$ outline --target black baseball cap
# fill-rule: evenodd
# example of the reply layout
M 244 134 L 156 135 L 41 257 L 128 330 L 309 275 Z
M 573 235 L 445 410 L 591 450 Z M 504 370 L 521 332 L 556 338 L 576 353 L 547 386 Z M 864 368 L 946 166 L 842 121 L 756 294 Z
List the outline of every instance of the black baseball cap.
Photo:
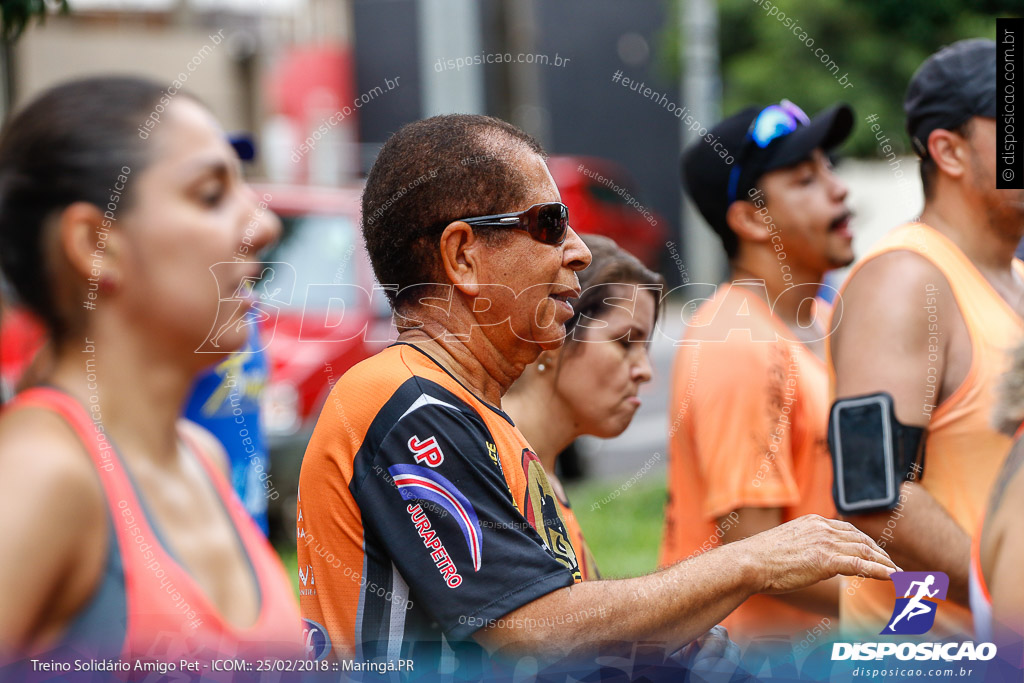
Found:
M 907 130 L 916 152 L 922 157 L 927 156 L 927 144 L 930 133 L 937 129 L 953 130 L 975 116 L 995 118 L 997 109 L 996 96 L 996 43 L 986 39 L 970 39 L 957 42 L 943 48 L 925 60 L 915 73 L 908 86 L 904 102 Z
M 730 204 L 730 184 L 734 167 L 740 168 L 733 197 L 743 199 L 765 173 L 797 164 L 809 158 L 815 149 L 832 150 L 849 136 L 853 126 L 853 111 L 847 104 L 837 104 L 812 117 L 807 125 L 800 125 L 793 132 L 773 140 L 764 148 L 760 148 L 749 139 L 748 134 L 753 123 L 764 107 L 751 106 L 717 124 L 707 134 L 685 149 L 682 159 L 683 184 L 702 215 L 727 246 L 736 239 L 726 221 L 726 214 Z

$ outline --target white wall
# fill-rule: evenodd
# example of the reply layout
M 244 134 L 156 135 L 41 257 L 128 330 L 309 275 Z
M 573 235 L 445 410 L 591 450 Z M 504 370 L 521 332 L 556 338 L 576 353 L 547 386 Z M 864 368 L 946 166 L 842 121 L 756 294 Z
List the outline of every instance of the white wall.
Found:
M 846 160 L 837 167 L 837 173 L 849 188 L 848 203 L 855 215 L 851 223 L 851 229 L 854 234 L 854 248 L 857 258 L 862 257 L 870 247 L 894 227 L 917 217 L 923 206 L 923 193 L 920 181 L 917 157 L 897 157 L 891 163 L 885 160 Z
M 18 45 L 15 60 L 16 108 L 46 88 L 71 78 L 99 74 L 130 74 L 150 77 L 168 86 L 182 72 L 188 77 L 184 88 L 202 99 L 229 131 L 244 126 L 242 90 L 230 58 L 232 27 L 223 26 L 224 39 L 216 47 L 210 36 L 223 27 L 206 29 L 166 25 L 151 26 L 142 21 L 135 23 L 93 22 L 77 21 L 73 18 L 50 16 L 42 27 L 36 24 L 25 33 Z M 198 58 L 205 45 L 211 48 L 190 73 L 187 66 L 193 58 Z

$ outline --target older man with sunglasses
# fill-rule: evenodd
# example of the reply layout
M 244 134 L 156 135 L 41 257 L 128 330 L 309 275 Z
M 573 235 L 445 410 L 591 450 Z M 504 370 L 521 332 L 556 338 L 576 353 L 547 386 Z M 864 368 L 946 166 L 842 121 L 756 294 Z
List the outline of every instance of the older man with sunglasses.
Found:
M 413 659 L 416 673 L 456 671 L 450 659 L 457 655 L 460 676 L 471 678 L 493 650 L 547 656 L 592 650 L 606 641 L 663 640 L 671 650 L 700 636 L 751 594 L 795 590 L 840 573 L 886 577 L 894 565 L 870 540 L 846 524 L 810 516 L 647 577 L 581 583 L 577 557 L 537 456 L 501 408 L 502 394 L 543 349 L 559 347 L 572 311 L 565 299 L 580 295 L 577 272 L 589 265 L 590 253 L 571 227 L 537 141 L 507 123 L 484 116 L 448 115 L 409 124 L 389 138 L 370 173 L 363 198 L 363 233 L 377 278 L 389 292 L 399 332 L 398 343 L 347 371 L 329 395 L 303 461 L 299 492 L 298 541 L 301 603 L 311 655 L 384 664 Z M 465 158 L 484 158 L 488 163 L 464 164 Z
M 669 565 L 720 543 L 730 544 L 809 513 L 836 517 L 832 496 L 832 466 L 825 438 L 828 412 L 828 379 L 824 363 L 824 341 L 830 329 L 829 305 L 815 298 L 826 271 L 847 265 L 853 260 L 845 185 L 834 175 L 827 153 L 849 136 L 853 122 L 851 109 L 839 104 L 811 119 L 794 103 L 784 100 L 779 104 L 745 109 L 718 124 L 711 132 L 731 153 L 726 160 L 702 140 L 687 149 L 682 163 L 687 191 L 722 241 L 731 265 L 731 279 L 712 293 L 693 293 L 707 300 L 696 310 L 676 358 L 672 377 L 669 499 L 661 563 Z M 724 622 L 738 643 L 761 637 L 803 637 L 806 632 L 838 616 L 838 578 L 783 595 L 751 597 Z

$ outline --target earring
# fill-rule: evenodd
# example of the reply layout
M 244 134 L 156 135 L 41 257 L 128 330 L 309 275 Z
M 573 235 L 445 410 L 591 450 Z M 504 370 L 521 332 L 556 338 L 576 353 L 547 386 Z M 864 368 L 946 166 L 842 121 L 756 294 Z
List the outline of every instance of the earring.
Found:
M 98 286 L 99 291 L 104 294 L 110 294 L 117 290 L 117 284 L 116 277 L 109 273 L 104 273 L 100 275 Z
M 542 362 L 538 364 L 537 368 L 537 372 L 539 373 L 543 373 L 546 369 L 546 365 Z

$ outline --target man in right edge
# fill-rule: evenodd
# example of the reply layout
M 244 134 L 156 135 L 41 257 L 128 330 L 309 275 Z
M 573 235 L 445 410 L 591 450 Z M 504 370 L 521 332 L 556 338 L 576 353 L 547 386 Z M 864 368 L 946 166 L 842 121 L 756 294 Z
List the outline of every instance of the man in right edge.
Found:
M 1024 234 L 1024 190 L 996 190 L 996 45 L 990 40 L 967 40 L 950 45 L 928 58 L 911 79 L 905 99 L 908 132 L 920 159 L 925 202 L 920 221 L 895 228 L 854 268 L 842 290 L 842 318 L 828 343 L 836 403 L 880 392 L 891 394 L 896 416 L 891 430 L 851 432 L 833 407 L 829 438 L 839 441 L 859 446 L 842 451 L 855 477 L 879 468 L 855 466 L 890 447 L 897 456 L 908 440 L 892 436 L 915 434 L 924 442 L 923 469 L 895 468 L 890 505 L 847 512 L 846 518 L 879 542 L 905 571 L 941 571 L 949 575 L 949 599 L 939 607 L 929 639 L 972 634 L 971 615 L 967 608 L 970 535 L 977 527 L 995 477 L 1012 442 L 990 425 L 996 381 L 1008 365 L 1008 353 L 1024 333 L 1024 264 L 1014 259 L 1014 250 Z M 890 582 L 847 578 L 840 594 L 840 625 L 845 636 L 879 634 L 893 611 L 893 588 Z M 857 489 L 858 481 L 845 481 L 848 491 Z

